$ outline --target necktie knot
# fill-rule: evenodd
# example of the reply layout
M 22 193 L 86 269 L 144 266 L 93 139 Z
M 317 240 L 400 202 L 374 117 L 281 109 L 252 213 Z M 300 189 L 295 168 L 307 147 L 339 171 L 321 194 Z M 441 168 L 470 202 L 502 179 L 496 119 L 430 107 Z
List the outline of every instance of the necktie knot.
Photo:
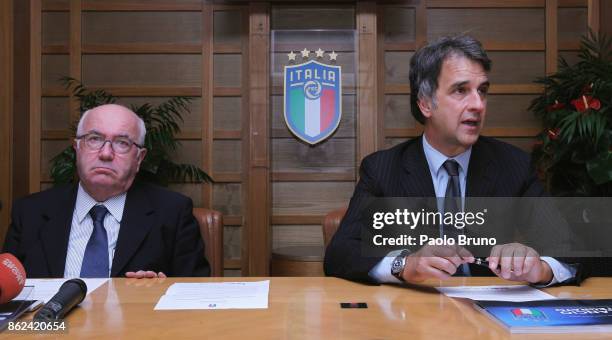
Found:
M 89 213 L 94 223 L 98 222 L 98 223 L 103 221 L 105 217 L 108 212 L 107 208 L 103 205 L 95 205 L 97 206 L 92 207 Z
M 452 159 L 447 159 L 443 164 L 443 166 L 449 176 L 454 176 L 452 177 L 458 176 L 459 166 L 458 162 Z

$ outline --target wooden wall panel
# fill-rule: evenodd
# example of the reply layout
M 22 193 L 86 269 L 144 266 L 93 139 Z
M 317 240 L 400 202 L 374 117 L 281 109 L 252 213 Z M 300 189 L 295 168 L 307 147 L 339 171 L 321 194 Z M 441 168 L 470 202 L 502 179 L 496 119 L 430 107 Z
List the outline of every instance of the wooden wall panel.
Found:
M 221 212 L 225 215 L 241 215 L 243 210 L 242 207 L 241 193 L 242 189 L 240 184 L 213 184 L 213 209 L 217 210 Z
M 560 51 L 559 53 L 559 57 L 563 57 L 569 65 L 573 65 L 579 61 L 578 54 L 578 52 L 576 51 Z
M 226 226 L 224 229 L 224 259 L 240 259 L 241 255 L 242 237 L 242 228 L 233 226 Z
M 202 0 L 174 0 L 170 1 L 166 0 L 148 0 L 144 1 L 140 0 L 86 0 L 86 3 L 90 9 L 103 10 L 154 10 L 152 9 L 165 11 L 174 10 L 197 10 L 201 7 Z
M 409 69 L 410 71 L 409 62 L 411 57 L 413 56 L 414 52 L 386 52 L 384 56 L 384 68 L 385 72 L 384 77 L 386 84 L 402 84 L 409 85 Z
M 537 77 L 541 77 L 545 75 L 545 54 L 541 52 L 513 51 L 505 51 L 501 52 L 493 51 L 487 52 L 492 62 L 491 71 L 489 75 L 489 79 L 492 84 L 529 84 Z
M 275 225 L 273 228 L 273 249 L 295 246 L 323 246 L 323 237 L 322 230 L 320 225 Z
M 93 86 L 132 85 L 166 85 L 201 86 L 201 66 L 202 60 L 200 55 L 162 55 L 114 54 L 112 55 L 84 55 L 82 59 L 83 63 L 83 83 Z
M 171 183 L 168 188 L 171 190 L 178 192 L 191 198 L 193 203 L 193 207 L 203 207 L 202 192 L 202 184 L 188 183 Z
M 531 112 L 527 110 L 531 102 L 536 96 L 532 95 L 490 95 L 487 99 L 487 113 L 485 126 L 488 128 L 498 127 L 517 128 L 529 127 L 530 128 L 539 128 L 541 123 L 539 119 Z
M 292 7 L 286 6 L 273 7 L 271 14 L 271 22 L 273 29 L 309 29 L 313 28 L 324 29 L 345 29 L 348 27 L 355 27 L 355 10 L 351 7 L 342 7 L 312 6 L 313 7 L 302 6 Z
M 69 25 L 69 12 L 44 12 L 42 15 L 42 41 L 43 45 L 56 45 L 60 44 L 67 45 L 69 40 L 69 32 L 70 28 Z
M 202 128 L 202 101 L 200 97 L 193 97 L 188 107 L 190 112 L 182 114 L 183 121 L 178 122 L 182 132 L 201 132 Z M 171 98 L 169 97 L 119 97 L 116 103 L 130 107 L 134 106 L 138 107 L 146 103 L 153 105 L 159 105 Z
M 42 140 L 41 143 L 41 149 L 40 178 L 44 181 L 48 181 L 50 178 L 50 160 L 67 146 L 70 145 L 70 142 L 66 140 Z
M 198 164 L 202 164 L 202 145 L 200 141 L 185 140 L 181 142 L 180 151 L 172 155 L 171 159 L 178 163 Z
M 334 31 L 327 29 L 319 29 L 315 31 L 303 30 L 305 31 L 285 30 L 276 31 L 274 35 L 274 52 L 285 52 L 280 57 L 287 61 L 286 53 L 292 50 L 296 51 L 300 51 L 306 48 L 312 51 L 320 48 L 328 52 L 332 50 L 339 52 L 350 52 L 356 49 L 355 43 L 352 39 L 353 32 L 347 29 Z M 298 55 L 297 62 L 302 61 L 301 56 Z M 324 58 L 329 61 L 328 54 Z
M 13 114 L 14 110 L 13 101 L 13 61 L 14 31 L 13 0 L 0 0 L 0 82 L 3 86 L 0 86 L 0 244 L 4 244 L 5 234 L 9 224 L 10 214 L 12 202 L 12 171 L 11 167 L 13 163 L 12 147 L 13 127 Z
M 62 130 L 66 131 L 70 125 L 71 121 L 70 122 L 69 99 L 66 97 L 42 97 L 42 112 L 41 110 L 42 127 L 43 131 L 48 130 Z
M 416 9 L 414 8 L 398 7 L 394 6 L 384 8 L 383 19 L 383 31 L 385 43 L 412 42 L 416 41 Z
M 242 159 L 241 147 L 242 142 L 239 140 L 215 140 L 213 143 L 213 165 L 212 163 L 213 174 L 221 172 L 240 172 L 242 167 L 241 159 Z
M 294 139 L 272 139 L 272 157 L 273 171 L 278 172 L 328 173 L 341 172 L 354 174 L 355 170 L 355 140 L 352 138 L 333 138 L 321 143 L 316 148 L 303 143 L 296 143 Z
M 214 68 L 214 78 L 213 83 L 215 86 L 232 87 L 239 87 L 241 84 L 242 75 L 241 74 L 241 67 L 242 57 L 238 54 L 217 54 L 213 56 Z
M 356 137 L 355 127 L 356 128 L 356 95 L 343 95 L 342 102 L 342 118 L 339 126 L 333 137 L 337 138 L 344 137 Z M 283 112 L 283 97 L 280 95 L 271 96 L 272 124 L 272 138 L 287 137 L 291 137 L 292 135 L 288 129 L 285 122 Z
M 70 68 L 69 58 L 68 55 L 42 55 L 42 72 L 41 76 L 42 80 L 42 86 L 44 87 L 61 86 L 60 78 L 67 76 L 69 76 L 70 72 L 69 68 Z
M 84 12 L 83 17 L 83 41 L 88 44 L 155 43 L 190 43 L 201 44 L 201 23 L 202 17 L 199 12 Z
M 243 19 L 240 11 L 215 11 L 213 20 L 214 24 L 213 35 L 214 43 L 225 44 L 235 44 L 240 45 L 242 36 L 242 26 L 241 22 Z
M 523 44 L 528 43 L 544 43 L 544 10 L 536 8 L 520 9 L 513 8 L 509 9 L 480 8 L 476 9 L 428 9 L 427 14 L 428 29 L 427 36 L 429 42 L 440 36 L 459 33 L 468 33 L 485 42 L 493 41 L 503 43 Z
M 213 100 L 213 112 L 214 128 L 222 130 L 241 130 L 242 124 L 242 97 L 215 97 Z
M 384 100 L 384 128 L 415 128 L 417 124 L 411 113 L 410 103 L 410 99 L 409 95 L 385 95 Z
M 323 215 L 334 209 L 348 205 L 349 200 L 352 195 L 355 183 L 353 182 L 322 182 L 318 183 L 314 182 L 277 182 L 273 184 L 273 215 Z
M 587 8 L 558 8 L 558 39 L 560 46 L 573 43 L 574 44 L 578 43 L 583 35 L 587 33 Z

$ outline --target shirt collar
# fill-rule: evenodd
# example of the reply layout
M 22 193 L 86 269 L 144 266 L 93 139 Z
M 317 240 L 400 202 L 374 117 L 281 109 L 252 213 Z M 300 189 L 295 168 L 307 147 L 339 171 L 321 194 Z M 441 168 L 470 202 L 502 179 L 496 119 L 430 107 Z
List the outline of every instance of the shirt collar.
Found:
M 472 147 L 468 148 L 467 150 L 460 154 L 456 156 L 452 157 L 448 157 L 437 150 L 432 146 L 428 142 L 425 135 L 423 133 L 422 138 L 423 149 L 430 169 L 437 176 L 442 165 L 446 160 L 450 159 L 454 159 L 459 163 L 460 167 L 459 171 L 461 172 L 463 170 L 466 175 L 467 173 Z
M 123 212 L 127 195 L 125 192 L 121 194 L 112 197 L 103 202 L 98 202 L 87 193 L 79 182 L 75 209 L 79 223 L 82 223 L 84 219 L 89 213 L 92 207 L 96 205 L 104 205 L 112 216 L 120 223 L 122 219 Z

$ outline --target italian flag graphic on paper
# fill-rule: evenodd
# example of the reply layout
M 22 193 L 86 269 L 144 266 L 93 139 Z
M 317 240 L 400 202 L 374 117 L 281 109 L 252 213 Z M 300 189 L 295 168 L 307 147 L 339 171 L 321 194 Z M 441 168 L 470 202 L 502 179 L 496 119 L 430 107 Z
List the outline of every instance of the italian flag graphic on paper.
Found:
M 341 100 L 342 96 L 341 85 L 341 66 L 326 65 L 312 60 L 299 65 L 285 66 L 284 75 L 284 116 L 286 124 L 293 134 L 305 142 L 313 145 L 325 140 L 337 129 L 341 118 Z

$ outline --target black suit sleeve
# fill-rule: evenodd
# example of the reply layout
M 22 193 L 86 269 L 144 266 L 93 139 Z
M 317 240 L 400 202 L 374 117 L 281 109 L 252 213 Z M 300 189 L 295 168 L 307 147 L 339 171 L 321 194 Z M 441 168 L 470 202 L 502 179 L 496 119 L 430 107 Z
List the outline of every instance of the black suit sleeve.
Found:
M 204 246 L 197 221 L 193 215 L 193 207 L 191 199 L 187 199 L 181 211 L 176 233 L 176 237 L 174 247 L 174 253 L 172 259 L 172 273 L 168 273 L 172 276 L 182 277 L 201 276 L 210 276 L 210 267 L 204 255 Z
M 360 178 L 350 202 L 347 212 L 334 236 L 330 242 L 326 250 L 324 262 L 325 275 L 334 276 L 362 282 L 374 282 L 367 274 L 381 259 L 380 257 L 364 257 L 361 253 L 361 227 L 360 216 L 363 206 L 369 198 L 379 196 L 379 190 L 377 187 L 376 180 L 372 174 L 377 173 L 375 167 L 375 159 L 371 156 L 364 158 L 360 168 Z

